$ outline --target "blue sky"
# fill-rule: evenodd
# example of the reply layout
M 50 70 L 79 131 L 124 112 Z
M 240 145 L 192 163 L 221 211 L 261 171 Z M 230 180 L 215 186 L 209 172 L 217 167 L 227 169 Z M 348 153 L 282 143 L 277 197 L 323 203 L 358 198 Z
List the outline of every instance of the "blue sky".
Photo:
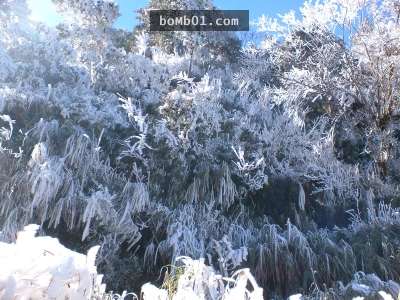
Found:
M 250 14 L 250 20 L 255 19 L 263 14 L 270 16 L 276 16 L 277 14 L 286 12 L 292 9 L 297 10 L 304 1 L 302 0 L 222 0 L 214 0 L 214 4 L 221 9 L 242 9 L 249 10 Z M 139 8 L 143 7 L 147 4 L 148 0 L 119 0 L 115 1 L 119 4 L 121 16 L 117 21 L 115 25 L 118 28 L 122 28 L 130 31 L 136 24 L 136 16 L 135 11 Z M 53 26 L 60 22 L 60 18 L 55 12 L 51 0 L 28 0 L 28 3 L 32 11 L 32 18 L 46 23 Z

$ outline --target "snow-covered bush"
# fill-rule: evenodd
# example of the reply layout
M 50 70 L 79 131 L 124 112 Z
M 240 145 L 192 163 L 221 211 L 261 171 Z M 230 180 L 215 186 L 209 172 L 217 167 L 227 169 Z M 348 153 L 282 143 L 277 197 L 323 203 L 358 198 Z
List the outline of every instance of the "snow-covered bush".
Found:
M 163 289 L 159 289 L 150 284 L 145 284 L 142 288 L 141 293 L 144 300 L 149 299 L 155 299 L 166 300 L 170 297 L 175 300 L 184 299 L 192 299 L 207 300 L 222 299 L 226 300 L 231 299 L 240 299 L 259 300 L 263 299 L 262 288 L 260 288 L 248 269 L 242 269 L 235 272 L 232 276 L 228 278 L 216 273 L 212 267 L 205 265 L 203 260 L 193 260 L 188 257 L 178 257 L 177 262 L 183 262 L 183 270 L 179 275 L 175 274 L 175 286 L 171 296 L 171 290 Z M 172 278 L 167 279 L 171 281 Z
M 290 13 L 277 20 L 261 17 L 258 27 L 267 34 L 260 44 L 242 45 L 233 33 L 146 33 L 149 8 L 213 8 L 212 1 L 152 1 L 139 15 L 141 22 L 134 32 L 113 29 L 113 23 L 118 15 L 118 5 L 112 0 L 54 0 L 65 22 L 54 28 L 30 21 L 26 2 L 22 0 L 0 1 L 0 217 L 1 239 L 11 242 L 26 224 L 39 223 L 47 234 L 55 235 L 71 249 L 84 252 L 96 245 L 100 245 L 97 263 L 110 289 L 139 291 L 145 281 L 157 282 L 160 270 L 170 273 L 179 256 L 193 257 L 186 267 L 187 271 L 199 262 L 204 270 L 227 278 L 239 269 L 249 268 L 263 288 L 265 298 L 288 296 L 293 293 L 309 294 L 311 288 L 332 287 L 337 281 L 350 282 L 354 272 L 375 273 L 384 280 L 400 280 L 397 249 L 399 172 L 400 160 L 399 141 L 399 47 L 398 4 L 391 0 L 367 1 L 333 0 L 304 2 L 299 15 Z M 215 279 L 217 283 L 227 287 L 227 281 Z M 243 292 L 242 281 L 237 282 Z
M 19 232 L 15 244 L 0 243 L 0 262 L 2 266 L 0 274 L 0 293 L 1 299 L 83 299 L 123 299 L 129 296 L 137 297 L 132 293 L 125 292 L 121 294 L 105 293 L 106 285 L 102 283 L 103 275 L 98 275 L 95 263 L 98 246 L 92 247 L 85 255 L 72 251 L 61 245 L 57 239 L 45 236 L 35 237 L 39 226 L 35 225 L 29 225 Z M 258 285 L 248 269 L 237 270 L 229 279 L 215 273 L 212 267 L 205 265 L 203 260 L 193 260 L 188 257 L 179 257 L 176 262 L 182 261 L 184 271 L 176 280 L 176 289 L 172 295 L 172 299 L 263 299 L 262 290 Z M 160 289 L 148 283 L 142 286 L 142 297 L 149 300 L 168 299 L 168 291 Z M 248 290 L 247 281 L 252 285 L 252 291 Z

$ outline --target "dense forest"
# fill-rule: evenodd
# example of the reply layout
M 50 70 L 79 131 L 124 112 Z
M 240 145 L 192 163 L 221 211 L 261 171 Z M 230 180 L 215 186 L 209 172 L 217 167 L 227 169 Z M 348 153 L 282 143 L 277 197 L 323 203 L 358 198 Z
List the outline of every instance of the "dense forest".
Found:
M 137 12 L 139 25 L 128 32 L 112 26 L 119 14 L 118 5 L 111 0 L 53 0 L 64 21 L 55 27 L 31 21 L 26 0 L 0 0 L 0 241 L 0 299 L 131 299 L 133 293 L 144 299 L 300 299 L 399 299 L 400 284 L 400 2 L 395 0 L 341 0 L 305 1 L 299 13 L 289 12 L 277 18 L 262 17 L 252 24 L 252 32 L 149 32 L 149 11 L 153 9 L 217 9 L 210 0 L 150 0 L 147 6 Z M 26 267 L 33 262 L 41 262 L 37 274 Z

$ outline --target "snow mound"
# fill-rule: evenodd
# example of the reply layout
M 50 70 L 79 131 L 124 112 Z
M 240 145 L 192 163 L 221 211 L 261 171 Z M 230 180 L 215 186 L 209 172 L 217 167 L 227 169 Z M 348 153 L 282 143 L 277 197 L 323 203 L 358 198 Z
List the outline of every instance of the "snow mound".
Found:
M 27 295 L 30 299 L 99 299 L 105 293 L 105 285 L 101 283 L 102 279 L 102 275 L 98 275 L 95 265 L 96 254 L 99 248 L 98 246 L 91 248 L 86 255 L 72 251 L 61 245 L 57 239 L 49 237 L 35 237 L 39 225 L 28 225 L 18 235 L 16 242 L 15 244 L 0 243 L 0 299 L 26 299 Z

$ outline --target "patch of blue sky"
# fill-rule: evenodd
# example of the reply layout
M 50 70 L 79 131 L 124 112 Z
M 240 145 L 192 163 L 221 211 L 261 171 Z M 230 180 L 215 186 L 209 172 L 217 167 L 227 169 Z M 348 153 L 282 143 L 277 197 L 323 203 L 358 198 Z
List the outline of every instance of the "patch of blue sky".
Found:
M 249 10 L 250 16 L 250 20 L 254 20 L 261 16 L 262 14 L 273 17 L 291 10 L 297 11 L 304 1 L 302 0 L 251 0 L 247 1 L 239 0 L 215 0 L 214 3 L 219 9 L 238 9 Z M 136 12 L 138 9 L 144 7 L 149 2 L 146 0 L 116 0 L 120 8 L 120 16 L 117 20 L 114 27 L 131 31 L 137 23 Z M 31 18 L 36 21 L 40 21 L 50 26 L 54 26 L 63 21 L 62 18 L 58 15 L 51 0 L 27 0 L 32 13 Z

